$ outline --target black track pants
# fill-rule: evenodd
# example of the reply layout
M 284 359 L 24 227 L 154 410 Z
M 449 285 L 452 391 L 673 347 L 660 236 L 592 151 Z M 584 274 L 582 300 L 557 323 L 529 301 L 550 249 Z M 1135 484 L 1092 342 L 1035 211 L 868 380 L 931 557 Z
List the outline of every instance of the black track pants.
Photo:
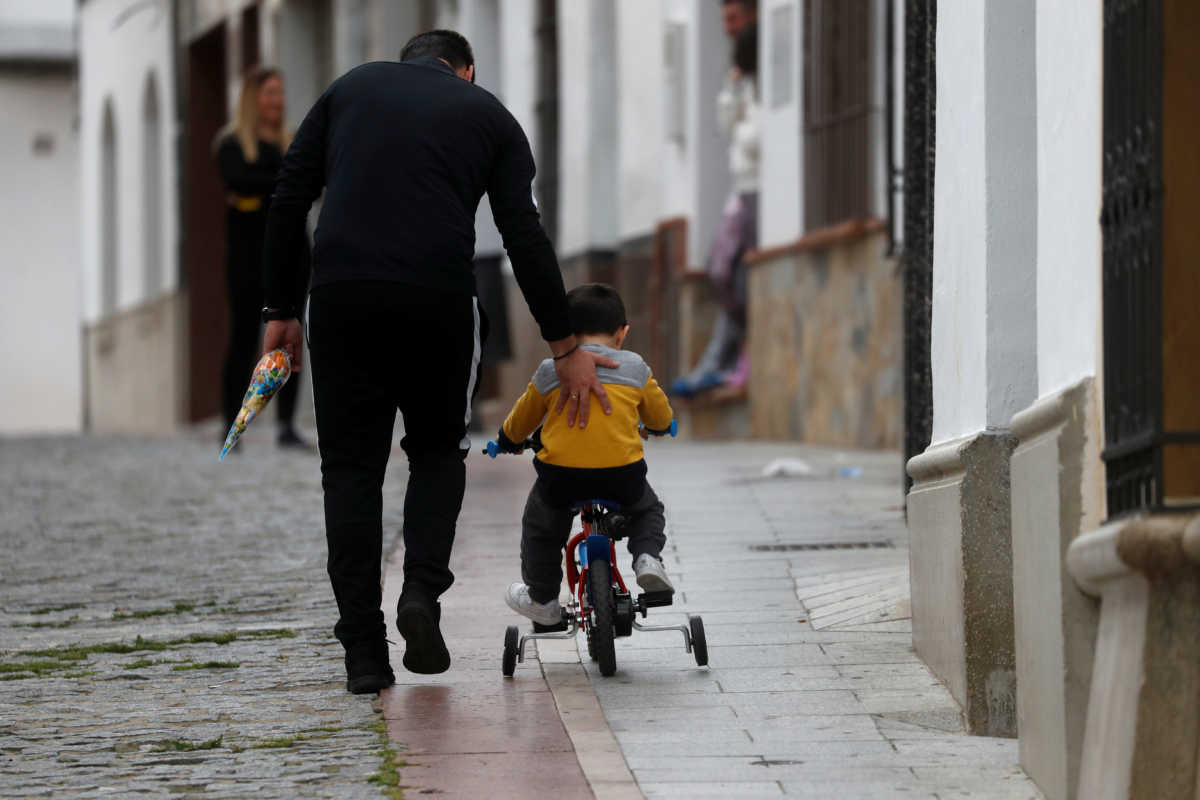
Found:
M 418 592 L 436 600 L 454 581 L 448 565 L 465 488 L 465 458 L 470 445 L 467 435 L 472 396 L 477 386 L 479 361 L 486 325 L 475 299 L 469 295 L 436 291 L 394 282 L 337 282 L 315 288 L 310 297 L 309 336 L 314 397 L 322 466 L 329 574 L 341 617 L 334 631 L 343 644 L 383 637 L 385 630 L 381 608 L 382 486 L 391 449 L 396 410 L 402 413 L 406 434 L 401 443 L 410 463 L 403 524 L 405 592 Z

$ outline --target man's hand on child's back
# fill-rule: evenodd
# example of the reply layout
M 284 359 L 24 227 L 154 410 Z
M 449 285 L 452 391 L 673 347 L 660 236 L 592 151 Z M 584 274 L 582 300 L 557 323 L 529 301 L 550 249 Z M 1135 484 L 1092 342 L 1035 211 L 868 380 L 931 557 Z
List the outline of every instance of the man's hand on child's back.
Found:
M 590 404 L 589 393 L 596 395 L 605 414 L 611 414 L 611 403 L 596 371 L 597 365 L 617 369 L 618 363 L 605 356 L 581 348 L 577 348 L 568 355 L 555 361 L 554 366 L 562 388 L 554 412 L 560 413 L 566 408 L 568 426 L 574 426 L 577 420 L 580 428 L 586 427 L 589 418 Z

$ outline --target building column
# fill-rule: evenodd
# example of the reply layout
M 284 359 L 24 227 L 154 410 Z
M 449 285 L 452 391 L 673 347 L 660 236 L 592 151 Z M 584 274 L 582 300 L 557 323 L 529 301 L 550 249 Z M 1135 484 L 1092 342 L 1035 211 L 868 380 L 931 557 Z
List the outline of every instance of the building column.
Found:
M 1100 359 L 1102 18 L 1101 4 L 1083 0 L 1038 4 L 1036 14 L 1037 194 L 1037 345 L 1038 399 L 1012 419 L 1017 446 L 1011 462 L 1014 610 L 1021 764 L 1049 800 L 1076 798 L 1098 617 L 1097 601 L 1083 594 L 1067 572 L 1067 549 L 1082 532 L 1096 529 L 1104 517 L 1101 400 L 1097 381 Z
M 1033 0 L 973 0 L 939 6 L 937 26 L 937 110 L 932 334 L 933 444 L 907 465 L 914 482 L 909 498 L 915 648 L 961 703 L 970 732 L 1013 737 L 1017 728 L 1009 461 L 1016 442 L 1010 431 L 1012 416 L 1036 397 L 1036 249 L 1037 215 L 1036 86 Z

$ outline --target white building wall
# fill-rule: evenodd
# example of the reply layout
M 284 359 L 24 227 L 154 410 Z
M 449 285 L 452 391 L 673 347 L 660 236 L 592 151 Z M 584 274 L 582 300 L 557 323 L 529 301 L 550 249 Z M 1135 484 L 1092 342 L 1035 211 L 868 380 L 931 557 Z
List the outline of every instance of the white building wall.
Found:
M 498 0 L 462 0 L 461 11 L 461 21 L 459 31 L 470 41 L 476 64 L 476 84 L 494 94 L 503 102 L 504 94 L 502 61 L 500 57 L 501 41 L 500 5 Z M 476 214 L 476 235 L 475 252 L 477 257 L 493 256 L 502 252 L 502 240 L 493 218 L 489 200 L 486 194 L 481 201 Z
M 1036 233 L 1038 229 L 1035 0 L 987 0 L 985 20 L 987 205 L 987 428 L 1008 428 L 1013 415 L 1028 406 L 1037 396 L 1037 354 Z
M 79 430 L 82 422 L 79 249 L 77 202 L 79 184 L 75 78 L 69 71 L 61 70 L 46 74 L 0 71 L 0 104 L 7 120 L 0 128 L 0 173 L 5 176 L 0 193 L 0 241 L 4 241 L 4 267 L 0 272 L 0 374 L 5 375 L 0 393 L 0 433 Z
M 1007 428 L 1014 413 L 1027 407 L 1036 397 L 1036 290 L 1037 172 L 1033 0 L 966 0 L 939 8 L 937 39 L 937 157 L 935 206 L 932 340 L 934 444 L 985 430 Z
M 761 174 L 772 178 L 761 182 L 759 210 L 761 247 L 771 247 L 793 242 L 803 234 L 803 88 L 800 67 L 803 37 L 803 3 L 799 0 L 768 0 L 760 6 L 759 33 L 761 109 L 762 117 Z
M 645 0 L 616 0 L 617 104 L 618 239 L 623 241 L 652 233 L 662 214 L 664 199 L 663 165 L 666 147 L 663 119 L 665 83 L 662 77 L 664 28 L 661 16 L 647 12 Z
M 146 79 L 153 73 L 159 94 L 161 196 L 164 207 L 159 215 L 163 229 L 157 241 L 163 250 L 162 291 L 170 292 L 178 287 L 178 233 L 176 140 L 177 136 L 171 34 L 167 0 L 159 0 L 139 6 L 133 14 L 125 14 L 128 5 L 120 0 L 89 0 L 80 7 L 80 194 L 83 290 L 83 310 L 85 322 L 96 322 L 101 316 L 101 140 L 104 103 L 111 99 L 116 127 L 118 218 L 116 312 L 130 308 L 150 299 L 146 278 L 147 240 L 141 222 L 146 209 L 142 200 L 146 169 L 143 116 Z
M 933 304 L 931 343 L 933 409 L 933 440 L 934 444 L 983 430 L 987 421 L 986 371 L 987 355 L 986 322 L 986 249 L 985 66 L 980 54 L 984 52 L 985 8 L 983 0 L 966 0 L 939 5 L 936 38 L 937 113 L 936 117 L 937 165 L 935 170 Z
M 1045 397 L 1100 372 L 1101 312 L 1101 234 L 1098 222 L 1101 207 L 1102 17 L 1100 5 L 1089 0 L 1059 0 L 1036 5 L 1038 194 L 1037 283 L 1038 396 Z
M 574 255 L 589 249 L 615 247 L 617 238 L 616 171 L 617 167 L 616 38 L 614 9 L 609 0 L 579 0 L 559 5 L 559 13 L 560 195 L 558 248 L 561 255 Z
M 534 35 L 536 10 L 534 0 L 503 0 L 500 17 L 499 73 L 501 81 L 500 98 L 522 127 L 534 152 L 535 162 L 540 165 L 540 155 L 537 151 L 536 95 L 537 79 L 536 69 L 537 63 Z

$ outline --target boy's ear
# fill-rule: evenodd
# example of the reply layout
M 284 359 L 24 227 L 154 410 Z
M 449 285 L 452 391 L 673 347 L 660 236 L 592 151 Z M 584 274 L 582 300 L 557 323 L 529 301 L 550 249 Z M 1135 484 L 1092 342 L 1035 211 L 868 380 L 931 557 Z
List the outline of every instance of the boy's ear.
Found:
M 631 325 L 626 324 L 618 330 L 616 338 L 617 348 L 619 349 L 623 344 L 629 332 Z

